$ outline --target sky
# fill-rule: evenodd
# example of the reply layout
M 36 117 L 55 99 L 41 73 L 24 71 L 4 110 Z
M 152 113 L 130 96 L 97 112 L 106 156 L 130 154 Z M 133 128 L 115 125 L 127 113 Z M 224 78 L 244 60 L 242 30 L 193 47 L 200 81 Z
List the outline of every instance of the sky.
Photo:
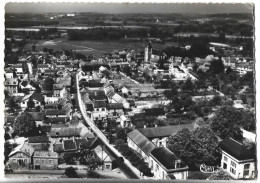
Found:
M 253 13 L 253 5 L 248 3 L 241 4 L 204 4 L 173 4 L 175 3 L 167 4 L 137 4 L 115 3 L 109 3 L 103 4 L 105 3 L 7 3 L 5 6 L 6 13 L 65 13 L 88 12 L 111 13 L 111 14 L 124 13 L 196 13 L 200 14 L 231 13 Z

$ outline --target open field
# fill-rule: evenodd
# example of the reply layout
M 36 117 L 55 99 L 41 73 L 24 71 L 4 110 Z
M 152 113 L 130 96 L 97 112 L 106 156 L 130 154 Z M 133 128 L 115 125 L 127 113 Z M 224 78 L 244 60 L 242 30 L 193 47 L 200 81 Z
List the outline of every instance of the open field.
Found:
M 123 50 L 123 49 L 139 51 L 144 51 L 144 42 L 131 42 L 119 40 L 120 41 L 85 41 L 87 40 L 81 41 L 71 41 L 66 38 L 57 38 L 57 39 L 46 41 L 48 40 L 33 41 L 25 46 L 25 49 L 30 50 L 32 49 L 32 45 L 36 43 L 36 49 L 39 50 L 43 50 L 44 46 L 45 47 L 49 49 L 60 50 L 66 49 L 64 50 L 71 50 L 87 55 L 91 54 L 96 55 L 102 54 L 107 52 L 111 52 L 115 50 Z M 163 45 L 159 44 L 153 43 L 153 46 L 163 48 L 172 44 L 174 43 L 168 43 Z

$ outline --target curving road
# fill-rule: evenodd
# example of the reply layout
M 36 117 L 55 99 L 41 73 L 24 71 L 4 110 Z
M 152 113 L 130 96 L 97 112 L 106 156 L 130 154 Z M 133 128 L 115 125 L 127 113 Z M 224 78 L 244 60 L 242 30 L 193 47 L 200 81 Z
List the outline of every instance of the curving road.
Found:
M 124 161 L 122 162 L 119 161 L 119 158 L 124 156 L 119 152 L 112 146 L 111 145 L 105 135 L 96 127 L 91 119 L 87 116 L 86 112 L 85 105 L 83 105 L 83 101 L 81 99 L 81 95 L 79 89 L 78 73 L 76 76 L 76 80 L 77 96 L 77 102 L 80 110 L 84 119 L 87 124 L 92 130 L 100 140 L 105 146 L 108 151 L 119 163 L 122 170 L 129 178 L 136 179 L 141 179 L 140 172 L 140 171 L 131 164 L 128 160 L 124 158 Z

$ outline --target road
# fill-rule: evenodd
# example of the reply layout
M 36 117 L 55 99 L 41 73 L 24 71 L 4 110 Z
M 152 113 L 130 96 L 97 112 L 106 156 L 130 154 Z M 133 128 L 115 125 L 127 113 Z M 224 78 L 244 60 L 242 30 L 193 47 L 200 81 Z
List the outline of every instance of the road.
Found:
M 77 96 L 77 102 L 79 106 L 79 108 L 85 121 L 87 124 L 101 141 L 112 156 L 113 156 L 117 161 L 119 157 L 123 157 L 114 147 L 109 144 L 108 140 L 104 134 L 95 126 L 93 121 L 87 116 L 86 112 L 85 105 L 83 105 L 83 101 L 81 99 L 81 95 L 79 89 L 79 85 L 78 76 L 79 76 L 77 73 L 76 78 Z M 121 162 L 120 165 L 121 170 L 127 175 L 128 175 L 128 178 L 135 179 L 141 179 L 140 172 L 140 171 L 131 164 L 128 160 L 124 158 L 124 162 Z

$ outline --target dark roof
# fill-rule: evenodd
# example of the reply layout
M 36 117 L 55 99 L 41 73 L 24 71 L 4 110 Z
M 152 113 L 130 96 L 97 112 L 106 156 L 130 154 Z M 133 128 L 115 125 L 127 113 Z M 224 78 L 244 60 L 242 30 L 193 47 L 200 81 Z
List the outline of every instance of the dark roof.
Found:
M 255 158 L 255 153 L 248 150 L 240 143 L 231 138 L 224 140 L 220 142 L 220 146 L 222 149 L 222 150 L 226 152 L 238 160 L 242 160 L 253 159 Z
M 44 101 L 44 97 L 40 94 L 36 92 L 35 92 L 29 97 L 31 98 L 38 101 L 39 102 L 40 102 Z
M 45 115 L 44 114 L 43 112 L 27 112 L 32 115 L 33 119 L 36 121 L 40 121 L 44 120 Z
M 51 126 L 42 126 L 41 128 L 42 132 L 50 132 L 51 128 Z
M 107 109 L 109 110 L 113 109 L 111 110 L 118 109 L 123 109 L 124 108 L 122 103 L 111 103 L 107 104 Z
M 45 143 L 50 142 L 50 137 L 48 136 L 36 136 L 32 137 L 28 137 L 28 142 L 31 143 Z
M 77 150 L 77 146 L 75 141 L 71 140 L 63 140 L 64 146 L 64 151 L 66 151 Z
M 175 162 L 176 160 L 180 160 L 176 155 L 171 152 L 171 151 L 164 147 L 158 147 L 156 148 L 151 151 L 151 155 L 161 163 L 165 168 L 170 169 L 175 169 Z
M 94 104 L 94 108 L 101 108 L 106 107 L 106 105 L 105 101 L 95 101 Z
M 86 106 L 86 110 L 89 111 L 93 111 L 94 110 L 93 105 L 94 104 L 85 104 Z
M 67 124 L 59 123 L 57 124 L 52 124 L 51 128 L 65 128 L 70 126 Z
M 151 138 L 170 137 L 168 136 L 174 135 L 180 130 L 184 128 L 188 128 L 188 129 L 192 130 L 194 126 L 191 124 L 182 124 L 184 125 L 180 125 L 164 126 L 160 127 L 146 128 L 138 129 L 144 136 L 150 139 Z
M 47 109 L 49 110 L 45 110 L 45 114 L 48 115 L 66 115 L 66 111 L 64 110 L 55 110 Z
M 88 141 L 85 139 L 79 138 L 81 139 L 75 139 L 76 143 L 77 149 L 83 149 L 83 144 L 87 144 Z M 84 145 L 84 147 L 85 147 L 85 146 Z
M 147 115 L 155 115 L 156 116 L 161 115 L 165 115 L 165 113 L 164 108 L 148 108 L 143 110 L 145 111 Z
M 66 117 L 57 117 L 53 118 L 48 118 L 44 120 L 44 123 L 53 123 L 51 124 L 58 123 L 65 123 L 68 118 Z
M 156 148 L 156 146 L 148 139 L 141 133 L 137 130 L 134 130 L 126 135 L 146 154 L 149 155 L 154 148 Z
M 62 143 L 57 144 L 56 142 L 54 145 L 53 143 L 53 151 L 56 152 L 63 152 L 64 151 L 64 147 Z
M 80 136 L 81 128 L 71 127 L 64 127 L 62 128 L 51 128 L 50 135 L 52 138 L 57 137 L 65 137 Z
M 21 85 L 25 87 L 28 83 L 27 81 L 23 81 L 22 80 Z

